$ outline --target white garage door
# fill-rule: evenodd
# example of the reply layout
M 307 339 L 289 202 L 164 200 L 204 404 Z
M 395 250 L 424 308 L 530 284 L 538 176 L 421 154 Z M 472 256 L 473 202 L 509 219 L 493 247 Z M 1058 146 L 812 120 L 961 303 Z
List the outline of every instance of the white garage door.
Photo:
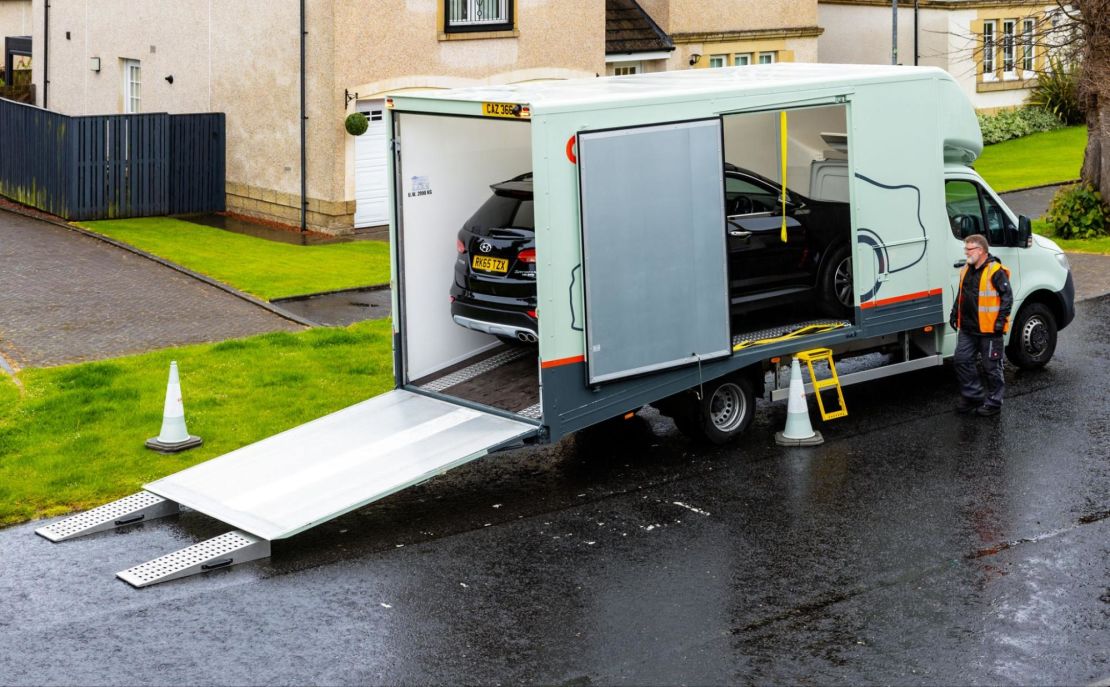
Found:
M 388 192 L 387 175 L 387 151 L 384 100 L 359 101 L 357 110 L 367 115 L 369 127 L 365 133 L 355 139 L 355 164 L 356 208 L 354 222 L 356 227 L 383 225 L 388 222 L 387 196 Z

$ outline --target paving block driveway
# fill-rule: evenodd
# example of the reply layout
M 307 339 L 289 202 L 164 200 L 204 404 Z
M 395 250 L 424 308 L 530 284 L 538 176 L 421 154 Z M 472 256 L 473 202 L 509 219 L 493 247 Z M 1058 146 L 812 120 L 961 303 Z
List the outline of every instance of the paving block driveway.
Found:
M 303 327 L 230 294 L 140 256 L 46 222 L 0 211 L 0 353 L 14 367 L 38 367 L 100 359 L 177 345 L 221 340 L 271 331 L 299 331 Z

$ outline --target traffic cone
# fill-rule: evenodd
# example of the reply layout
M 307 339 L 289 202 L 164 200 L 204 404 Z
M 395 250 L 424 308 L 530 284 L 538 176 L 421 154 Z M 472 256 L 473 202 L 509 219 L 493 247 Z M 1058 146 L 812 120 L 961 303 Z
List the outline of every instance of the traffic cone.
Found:
M 809 416 L 801 370 L 797 357 L 792 359 L 790 383 L 788 396 L 787 419 L 784 431 L 776 433 L 776 443 L 785 446 L 811 446 L 823 444 L 823 436 L 812 428 Z
M 186 426 L 177 364 L 174 360 L 170 365 L 170 369 L 165 400 L 163 421 L 160 433 L 157 437 L 148 439 L 145 444 L 147 448 L 163 453 L 176 453 L 202 444 L 202 439 L 196 436 L 189 435 Z

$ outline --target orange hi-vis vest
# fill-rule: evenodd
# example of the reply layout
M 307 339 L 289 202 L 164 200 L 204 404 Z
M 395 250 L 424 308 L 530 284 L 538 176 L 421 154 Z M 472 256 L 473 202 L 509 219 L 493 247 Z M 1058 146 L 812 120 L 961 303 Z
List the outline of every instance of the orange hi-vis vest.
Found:
M 997 262 L 991 262 L 986 265 L 981 274 L 978 295 L 978 321 L 980 332 L 985 333 L 990 333 L 994 331 L 1001 304 L 1001 298 L 993 283 L 993 276 L 999 269 L 1003 270 L 1009 280 L 1010 270 Z M 962 314 L 963 285 L 969 266 L 965 264 L 960 273 L 960 287 L 957 299 L 957 327 L 959 327 Z M 1004 322 L 1003 333 L 1009 332 L 1009 323 L 1008 319 Z

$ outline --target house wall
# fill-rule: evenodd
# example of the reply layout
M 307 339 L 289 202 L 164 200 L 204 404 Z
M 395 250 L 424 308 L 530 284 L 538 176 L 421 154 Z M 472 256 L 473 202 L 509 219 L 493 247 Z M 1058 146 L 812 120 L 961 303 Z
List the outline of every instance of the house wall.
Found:
M 3 45 L 3 37 L 16 36 L 24 36 L 31 35 L 31 19 L 32 15 L 31 0 L 0 0 L 0 45 Z
M 988 110 L 1020 106 L 1028 96 L 1031 82 L 1025 74 L 1013 80 L 998 78 L 992 82 L 982 77 L 982 19 L 997 19 L 1000 32 L 1002 19 L 1019 19 L 1031 15 L 1041 18 L 1050 7 L 1036 3 L 962 2 L 956 6 L 951 2 L 920 1 L 918 37 L 919 65 L 941 67 L 952 75 L 977 109 Z M 890 64 L 891 56 L 891 2 L 877 0 L 820 0 L 819 21 L 825 31 L 818 40 L 820 62 L 832 63 Z M 913 4 L 899 5 L 898 22 L 898 60 L 900 64 L 913 65 Z M 1043 59 L 1038 47 L 1036 61 L 1039 69 Z
M 263 0 L 50 0 L 49 109 L 73 115 L 123 112 L 123 58 L 139 59 L 142 67 L 142 111 L 177 113 L 219 111 L 227 114 L 227 210 L 289 225 L 300 225 L 299 3 Z M 354 208 L 353 138 L 344 133 L 345 88 L 363 98 L 399 89 L 589 76 L 604 71 L 604 0 L 584 0 L 575 13 L 560 12 L 558 4 L 542 0 L 515 0 L 516 31 L 495 34 L 470 34 L 462 38 L 443 34 L 442 0 L 379 0 L 369 3 L 346 0 L 307 0 L 306 98 L 307 102 L 307 221 L 311 228 L 339 234 L 352 228 Z M 34 23 L 34 82 L 42 85 L 42 18 L 44 0 L 31 0 Z M 89 57 L 100 57 L 100 73 L 90 71 Z

